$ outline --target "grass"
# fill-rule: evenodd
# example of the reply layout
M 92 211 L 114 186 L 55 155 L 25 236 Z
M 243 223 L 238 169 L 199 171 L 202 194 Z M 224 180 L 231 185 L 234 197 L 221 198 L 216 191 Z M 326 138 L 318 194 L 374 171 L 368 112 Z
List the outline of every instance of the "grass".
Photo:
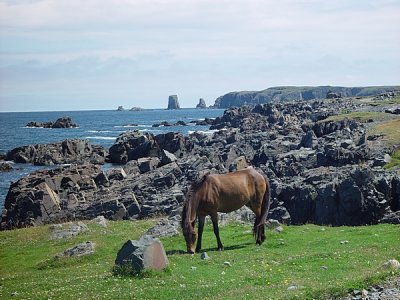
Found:
M 388 99 L 378 101 L 374 101 L 367 103 L 371 106 L 380 106 L 389 105 L 400 104 L 400 96 L 398 96 Z
M 325 120 L 319 122 L 334 121 L 339 121 L 345 119 L 353 119 L 359 122 L 363 123 L 367 123 L 373 119 L 374 123 L 367 127 L 367 136 L 376 135 L 382 136 L 380 141 L 390 148 L 394 149 L 394 150 L 391 156 L 392 160 L 391 162 L 386 164 L 385 167 L 387 169 L 396 167 L 400 167 L 400 118 L 399 116 L 381 112 L 364 111 L 362 112 L 350 112 L 344 113 L 337 115 L 331 116 Z
M 323 120 L 319 122 L 334 121 L 340 121 L 346 119 L 355 120 L 362 123 L 366 123 L 372 121 L 370 120 L 377 121 L 385 121 L 389 120 L 398 119 L 398 117 L 397 116 L 382 112 L 366 111 L 359 111 L 353 112 L 345 111 L 340 114 L 331 116 L 324 120 Z
M 90 231 L 67 240 L 49 241 L 48 226 L 0 232 L 0 299 L 186 299 L 305 299 L 318 298 L 325 299 L 332 296 L 345 294 L 352 289 L 360 289 L 397 273 L 382 270 L 380 266 L 390 258 L 400 259 L 400 226 L 387 224 L 362 227 L 323 227 L 312 225 L 284 227 L 283 233 L 267 230 L 267 240 L 261 247 L 256 247 L 250 230 L 251 226 L 232 224 L 222 227 L 220 231 L 226 251 L 220 252 L 215 250 L 216 242 L 210 225 L 206 225 L 203 244 L 211 259 L 202 261 L 199 254 L 194 255 L 180 254 L 186 248 L 182 236 L 162 239 L 170 264 L 166 272 L 148 272 L 140 276 L 113 275 L 113 269 L 116 253 L 127 239 L 137 239 L 141 233 L 156 221 L 149 221 L 127 221 L 111 222 L 107 228 L 101 228 L 94 224 L 89 224 Z M 54 255 L 76 244 L 88 240 L 96 242 L 96 253 L 90 257 L 53 259 Z M 349 241 L 342 245 L 341 241 Z M 229 261 L 230 266 L 223 263 Z

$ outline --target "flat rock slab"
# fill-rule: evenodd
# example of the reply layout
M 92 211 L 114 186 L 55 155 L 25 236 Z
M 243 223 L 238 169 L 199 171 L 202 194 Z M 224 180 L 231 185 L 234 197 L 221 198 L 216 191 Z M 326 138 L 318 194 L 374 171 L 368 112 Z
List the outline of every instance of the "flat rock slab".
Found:
M 77 257 L 81 256 L 90 255 L 94 253 L 95 249 L 95 243 L 94 243 L 90 241 L 82 243 L 81 243 L 71 248 L 66 249 L 64 252 L 56 256 L 59 257 Z
M 77 222 L 79 223 L 65 224 L 58 224 L 52 225 L 49 227 L 50 233 L 50 238 L 53 239 L 60 239 L 69 238 L 77 235 L 83 232 L 88 230 L 88 229 L 87 225 L 82 222 Z
M 139 272 L 145 269 L 160 270 L 164 269 L 169 263 L 163 245 L 159 239 L 154 238 L 150 236 L 144 235 L 138 240 L 128 240 L 122 247 L 119 251 L 116 258 L 115 263 L 118 266 L 124 267 L 127 266 L 131 268 L 134 272 Z
M 179 226 L 177 223 L 167 219 L 161 219 L 157 224 L 146 231 L 145 235 L 147 235 L 151 236 L 155 238 L 162 237 L 167 237 L 174 236 L 179 234 L 178 230 L 178 226 Z

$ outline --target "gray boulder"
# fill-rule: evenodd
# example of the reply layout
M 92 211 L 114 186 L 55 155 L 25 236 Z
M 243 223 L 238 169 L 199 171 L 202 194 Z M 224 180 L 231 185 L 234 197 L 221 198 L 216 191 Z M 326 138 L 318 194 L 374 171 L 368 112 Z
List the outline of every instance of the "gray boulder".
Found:
M 122 267 L 126 267 L 131 268 L 133 272 L 137 273 L 143 270 L 149 269 L 156 270 L 163 270 L 169 263 L 163 245 L 160 240 L 149 236 L 144 235 L 138 240 L 128 240 L 122 247 L 118 252 L 115 262 L 116 266 Z
M 138 160 L 139 158 L 156 157 L 160 157 L 161 150 L 156 141 L 153 135 L 149 133 L 143 133 L 139 131 L 130 131 L 120 134 L 114 144 L 110 147 L 109 152 L 109 161 L 112 163 L 124 164 L 132 160 Z
M 87 226 L 87 225 L 82 222 L 79 222 L 75 223 L 57 224 L 49 226 L 50 236 L 51 239 L 61 239 L 70 238 L 77 235 L 89 230 Z
M 158 223 L 149 229 L 148 229 L 144 235 L 148 235 L 154 237 L 152 238 L 167 237 L 174 236 L 179 234 L 178 230 L 179 226 L 180 225 L 176 222 L 166 219 L 161 219 Z
M 81 243 L 73 247 L 67 249 L 62 253 L 56 256 L 57 257 L 77 257 L 89 255 L 94 254 L 95 250 L 95 243 L 94 243 L 90 241 L 86 241 L 88 242 Z

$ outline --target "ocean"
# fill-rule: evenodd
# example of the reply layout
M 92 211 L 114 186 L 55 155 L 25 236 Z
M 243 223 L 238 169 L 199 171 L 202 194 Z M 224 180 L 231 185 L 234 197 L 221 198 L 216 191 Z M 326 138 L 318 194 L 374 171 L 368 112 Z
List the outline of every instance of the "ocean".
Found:
M 194 131 L 209 131 L 209 126 L 197 126 L 193 124 L 186 126 L 182 126 L 152 127 L 153 124 L 158 124 L 164 121 L 174 124 L 179 121 L 183 121 L 186 123 L 207 118 L 214 118 L 223 115 L 223 109 L 191 109 L 171 110 L 155 109 L 153 110 L 131 111 L 116 111 L 104 110 L 92 111 L 20 112 L 0 113 L 0 154 L 4 154 L 8 151 L 17 147 L 32 144 L 43 144 L 62 141 L 66 139 L 87 139 L 93 144 L 98 144 L 106 148 L 108 148 L 112 146 L 119 134 L 129 130 L 134 130 L 147 131 L 156 135 L 162 133 L 173 131 L 174 132 L 180 132 L 186 135 Z M 50 168 L 43 166 L 34 166 L 30 164 L 13 164 L 13 171 L 0 173 L 0 208 L 3 208 L 4 203 L 10 184 L 34 171 L 45 168 Z M 61 129 L 32 128 L 26 127 L 26 124 L 32 121 L 44 122 L 52 121 L 65 116 L 71 117 L 73 122 L 79 125 L 79 128 Z M 111 167 L 106 165 L 105 168 Z

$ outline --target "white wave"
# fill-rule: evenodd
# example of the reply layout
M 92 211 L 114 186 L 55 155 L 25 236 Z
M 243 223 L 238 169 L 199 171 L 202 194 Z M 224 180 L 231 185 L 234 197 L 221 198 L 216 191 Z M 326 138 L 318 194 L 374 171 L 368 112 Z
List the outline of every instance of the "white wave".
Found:
M 105 130 L 89 130 L 85 132 L 92 133 L 108 133 L 113 132 L 115 131 Z
M 209 130 L 205 131 L 188 131 L 188 134 L 199 133 L 207 135 L 211 135 L 215 133 L 216 132 L 220 131 L 221 130 Z
M 88 136 L 84 138 L 89 139 L 105 140 L 114 140 L 117 138 L 115 137 L 99 136 Z

